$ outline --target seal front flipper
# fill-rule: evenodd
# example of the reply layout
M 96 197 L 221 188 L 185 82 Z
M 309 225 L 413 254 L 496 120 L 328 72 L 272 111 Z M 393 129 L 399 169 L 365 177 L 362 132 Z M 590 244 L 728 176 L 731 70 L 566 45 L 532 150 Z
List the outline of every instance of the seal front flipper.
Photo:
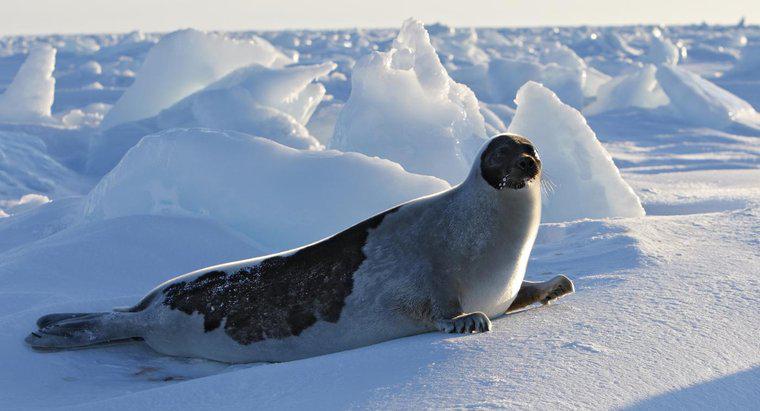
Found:
M 463 314 L 450 319 L 443 319 L 436 321 L 436 326 L 439 331 L 447 333 L 461 333 L 484 332 L 490 331 L 491 327 L 491 322 L 485 314 L 481 312 L 474 312 L 467 314 Z
M 507 310 L 508 313 L 515 311 L 535 303 L 540 303 L 545 305 L 563 296 L 575 292 L 574 283 L 567 277 L 563 275 L 558 275 L 550 280 L 543 282 L 537 282 L 523 281 L 515 299 Z
M 567 277 L 563 275 L 558 275 L 548 282 L 552 285 L 551 286 L 549 292 L 542 298 L 540 302 L 545 305 L 565 295 L 570 294 L 575 292 L 574 283 Z

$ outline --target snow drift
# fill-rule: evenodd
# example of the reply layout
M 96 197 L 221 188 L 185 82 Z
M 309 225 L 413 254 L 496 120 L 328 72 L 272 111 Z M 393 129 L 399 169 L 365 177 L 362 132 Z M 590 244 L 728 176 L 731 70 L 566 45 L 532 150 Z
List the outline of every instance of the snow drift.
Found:
M 199 90 L 225 75 L 236 69 L 253 64 L 258 64 L 269 67 L 280 67 L 293 61 L 279 51 L 267 41 L 257 37 L 245 41 L 230 39 L 222 35 L 208 33 L 190 29 L 171 33 L 165 36 L 149 51 L 134 83 L 118 100 L 101 125 L 105 129 L 126 122 L 146 118 L 154 115 L 192 93 Z
M 543 164 L 545 173 L 556 187 L 543 200 L 542 222 L 556 222 L 587 218 L 624 217 L 638 217 L 644 215 L 644 210 L 639 199 L 628 184 L 623 180 L 611 157 L 600 143 L 582 115 L 576 110 L 563 103 L 552 91 L 535 82 L 527 82 L 517 93 L 516 102 L 518 107 L 508 131 L 528 137 L 536 146 Z
M 269 140 L 234 132 L 192 129 L 188 130 L 170 130 L 143 138 L 124 158 L 88 195 L 85 214 L 88 218 L 99 219 L 142 214 L 206 217 L 216 220 L 245 234 L 260 244 L 261 248 L 271 252 L 294 247 L 325 237 L 399 203 L 448 188 L 448 184 L 434 177 L 409 174 L 396 163 L 355 153 L 343 153 L 335 151 L 302 151 L 286 147 Z
M 411 19 L 405 22 L 389 52 L 374 52 L 359 61 L 353 69 L 351 94 L 340 115 L 329 147 L 345 151 L 355 151 L 392 160 L 399 163 L 410 172 L 437 176 L 451 183 L 459 183 L 466 177 L 474 156 L 486 138 L 484 120 L 479 111 L 478 102 L 473 92 L 467 87 L 452 80 L 441 63 L 421 22 Z
M 55 91 L 55 79 L 52 75 L 55 67 L 56 48 L 45 45 L 32 48 L 28 56 L 16 74 L 12 82 L 0 96 L 0 121 L 15 123 L 36 123 L 50 118 Z

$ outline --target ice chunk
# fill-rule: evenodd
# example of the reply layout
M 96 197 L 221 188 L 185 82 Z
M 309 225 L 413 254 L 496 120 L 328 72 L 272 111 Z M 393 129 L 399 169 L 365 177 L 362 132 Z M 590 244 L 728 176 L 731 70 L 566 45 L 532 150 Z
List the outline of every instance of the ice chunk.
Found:
M 567 68 L 578 70 L 586 70 L 586 65 L 583 59 L 578 56 L 574 51 L 558 42 L 554 42 L 547 45 L 543 48 L 539 57 L 542 64 L 547 64 L 554 63 Z
M 92 103 L 81 109 L 73 109 L 61 115 L 60 118 L 62 125 L 73 128 L 77 128 L 85 126 L 94 128 L 98 126 L 103 119 L 105 115 L 111 107 L 109 104 L 101 103 Z
M 236 69 L 253 64 L 258 64 L 269 67 L 278 67 L 294 62 L 265 40 L 254 36 L 248 40 L 233 40 L 219 34 L 214 34 L 188 29 L 166 35 L 149 51 L 134 83 L 119 99 L 103 121 L 102 128 L 108 128 L 123 123 L 150 117 L 196 91 L 201 89 Z
M 681 51 L 673 42 L 666 38 L 657 29 L 652 36 L 650 43 L 649 48 L 644 56 L 643 60 L 655 64 L 667 64 L 674 65 L 678 63 Z
M 97 76 L 102 74 L 102 66 L 96 61 L 90 60 L 80 66 L 79 69 L 81 73 L 86 75 L 93 76 Z
M 325 88 L 321 84 L 312 82 L 317 78 L 326 75 L 335 68 L 335 63 L 328 62 L 323 64 L 271 69 L 256 65 L 237 70 L 204 89 L 189 96 L 178 103 L 160 113 L 155 119 L 155 130 L 182 127 L 206 127 L 239 131 L 270 139 L 294 148 L 305 149 L 316 149 L 321 147 L 320 143 L 312 136 L 304 126 L 308 121 L 325 94 Z
M 18 214 L 32 209 L 51 201 L 47 196 L 32 193 L 24 195 L 20 198 L 15 200 L 0 200 L 0 216 L 1 218 L 3 213 L 6 216 Z
M 608 111 L 632 107 L 651 109 L 669 104 L 669 99 L 660 86 L 656 78 L 656 68 L 652 65 L 646 65 L 631 73 L 616 77 L 600 87 L 595 101 L 584 109 L 584 115 L 596 115 Z
M 452 80 L 440 61 L 421 22 L 410 18 L 405 22 L 389 52 L 374 52 L 357 62 L 353 72 L 351 94 L 340 114 L 330 146 L 345 151 L 355 151 L 396 161 L 410 172 L 433 175 L 454 183 L 460 182 L 466 177 L 474 156 L 486 138 L 484 120 L 479 111 L 478 102 L 473 92 L 467 87 Z
M 237 70 L 209 86 L 198 94 L 217 92 L 224 89 L 226 93 L 245 94 L 258 105 L 272 107 L 290 115 L 301 124 L 306 124 L 326 93 L 323 85 L 313 82 L 318 78 L 325 76 L 335 69 L 336 63 L 327 62 L 323 64 L 295 66 L 278 69 L 270 69 L 259 65 L 255 65 Z
M 31 49 L 28 56 L 16 74 L 12 82 L 0 96 L 0 121 L 16 123 L 30 123 L 45 122 L 51 117 L 51 108 L 53 103 L 55 90 L 55 79 L 52 75 L 55 67 L 55 61 L 56 49 L 49 46 L 43 45 Z
M 676 66 L 663 65 L 658 67 L 656 77 L 660 85 L 671 101 L 670 106 L 678 116 L 688 123 L 715 128 L 722 128 L 730 126 L 733 121 L 752 127 L 760 127 L 760 120 L 758 114 L 750 104 L 733 94 L 694 73 Z
M 639 199 L 628 184 L 623 180 L 611 157 L 600 143 L 580 112 L 565 104 L 550 90 L 536 82 L 527 82 L 517 93 L 516 102 L 518 107 L 509 129 L 510 132 L 522 135 L 532 140 L 537 147 L 546 175 L 556 187 L 544 197 L 542 222 L 557 222 L 585 218 L 624 217 L 635 217 L 645 215 Z
M 170 130 L 143 138 L 92 191 L 87 199 L 86 214 L 89 218 L 110 218 L 129 215 L 150 214 L 208 217 L 223 223 L 245 234 L 272 251 L 298 246 L 334 233 L 378 212 L 410 199 L 449 188 L 448 183 L 433 177 L 410 174 L 391 161 L 367 157 L 361 154 L 332 151 L 302 151 L 286 147 L 269 140 L 234 132 L 225 132 L 202 129 Z
M 162 130 L 172 128 L 204 127 L 238 131 L 270 139 L 294 148 L 303 149 L 323 149 L 319 141 L 312 136 L 304 125 L 309 119 L 324 95 L 324 87 L 312 80 L 328 73 L 336 66 L 332 63 L 322 64 L 272 69 L 257 65 L 238 69 L 200 91 L 194 93 L 151 118 L 119 125 L 102 131 L 92 139 L 88 170 L 94 174 L 102 174 L 110 170 L 130 148 L 146 135 Z M 68 122 L 73 123 L 77 121 L 75 117 Z

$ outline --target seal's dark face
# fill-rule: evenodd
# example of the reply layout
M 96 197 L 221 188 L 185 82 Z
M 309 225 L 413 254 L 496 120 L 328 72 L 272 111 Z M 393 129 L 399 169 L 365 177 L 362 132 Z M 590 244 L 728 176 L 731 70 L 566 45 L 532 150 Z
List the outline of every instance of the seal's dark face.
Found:
M 493 138 L 481 155 L 480 162 L 481 175 L 489 185 L 498 190 L 506 188 L 517 190 L 524 188 L 526 183 L 538 177 L 541 171 L 541 162 L 533 145 L 528 139 L 515 135 L 504 134 Z

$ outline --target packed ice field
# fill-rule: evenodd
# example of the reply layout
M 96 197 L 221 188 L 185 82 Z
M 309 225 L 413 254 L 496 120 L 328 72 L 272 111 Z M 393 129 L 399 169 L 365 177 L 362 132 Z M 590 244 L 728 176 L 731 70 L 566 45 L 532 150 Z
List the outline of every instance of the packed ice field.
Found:
M 513 29 L 458 29 L 409 19 L 399 29 L 212 33 L 189 30 L 165 33 L 0 37 L 0 329 L 0 408 L 152 409 L 493 408 L 755 408 L 760 400 L 760 114 L 760 26 L 596 27 Z M 158 355 L 140 343 L 49 353 L 34 352 L 22 342 L 39 316 L 51 312 L 103 311 L 132 304 L 156 285 L 176 275 L 211 265 L 285 250 L 324 238 L 401 202 L 449 188 L 463 181 L 479 148 L 490 136 L 509 130 L 535 142 L 545 170 L 542 226 L 528 266 L 527 279 L 544 281 L 561 272 L 575 280 L 576 293 L 548 306 L 536 307 L 496 319 L 493 332 L 468 335 L 425 334 L 340 353 L 286 363 L 236 365 Z

